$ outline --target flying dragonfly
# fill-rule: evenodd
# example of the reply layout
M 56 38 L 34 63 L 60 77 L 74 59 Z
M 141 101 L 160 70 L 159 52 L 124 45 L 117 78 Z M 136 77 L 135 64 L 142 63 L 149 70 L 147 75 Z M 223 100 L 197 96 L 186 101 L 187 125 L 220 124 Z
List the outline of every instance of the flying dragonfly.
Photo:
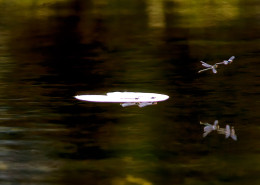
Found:
M 226 136 L 225 137 L 226 139 L 230 137 L 234 140 L 236 141 L 237 140 L 237 136 L 236 136 L 234 127 L 232 126 L 230 129 L 230 125 L 227 124 L 225 128 L 220 128 L 218 124 L 218 120 L 216 120 L 215 119 L 214 124 L 204 123 L 200 122 L 200 124 L 205 125 L 204 128 L 203 138 L 204 137 L 205 137 L 210 133 L 213 131 L 217 131 L 218 134 L 222 134 Z
M 211 65 L 206 63 L 202 61 L 199 61 L 203 64 L 201 65 L 207 68 L 205 69 L 203 69 L 197 72 L 200 73 L 204 71 L 212 69 L 210 70 L 214 71 L 212 72 L 216 74 L 217 72 L 216 68 L 219 66 L 217 64 Z
M 208 123 L 203 123 L 201 122 L 199 123 L 205 125 L 204 130 L 203 137 L 205 137 L 210 133 L 213 131 L 218 129 L 219 128 L 218 121 L 219 120 L 215 120 L 213 125 Z
M 235 58 L 235 56 L 231 56 L 228 60 L 224 60 L 223 62 L 216 63 L 217 65 L 220 64 L 228 65 L 228 64 L 232 63 Z

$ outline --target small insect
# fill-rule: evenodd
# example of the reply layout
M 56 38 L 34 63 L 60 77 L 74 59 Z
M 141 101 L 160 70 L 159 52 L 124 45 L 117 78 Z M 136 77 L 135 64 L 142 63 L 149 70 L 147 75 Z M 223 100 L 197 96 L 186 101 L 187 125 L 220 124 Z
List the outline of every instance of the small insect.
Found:
M 203 69 L 197 72 L 200 73 L 204 71 L 212 69 L 210 70 L 214 71 L 212 72 L 216 74 L 217 72 L 216 68 L 219 66 L 217 64 L 211 65 L 206 63 L 202 61 L 199 61 L 203 64 L 201 65 L 207 68 L 205 69 Z
M 215 119 L 214 124 L 212 124 L 200 122 L 201 125 L 204 125 L 204 130 L 203 137 L 205 137 L 210 133 L 213 131 L 215 131 L 219 134 L 224 134 L 226 139 L 230 137 L 234 140 L 236 141 L 237 140 L 237 136 L 236 136 L 234 127 L 232 126 L 231 128 L 229 124 L 227 124 L 225 128 L 220 128 L 218 122 L 218 120 L 216 120 Z
M 203 123 L 201 122 L 199 123 L 205 125 L 204 130 L 203 137 L 205 137 L 214 130 L 217 130 L 219 128 L 218 124 L 218 120 L 215 120 L 213 125 L 208 123 Z
M 222 61 L 224 62 L 216 63 L 217 65 L 220 64 L 228 65 L 228 64 L 232 63 L 235 58 L 235 56 L 232 56 L 227 60 Z

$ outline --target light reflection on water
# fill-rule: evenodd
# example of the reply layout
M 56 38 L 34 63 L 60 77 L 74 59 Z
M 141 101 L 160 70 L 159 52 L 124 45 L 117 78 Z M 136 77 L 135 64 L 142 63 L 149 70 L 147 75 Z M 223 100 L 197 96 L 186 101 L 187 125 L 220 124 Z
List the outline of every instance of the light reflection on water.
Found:
M 258 32 L 259 28 L 257 12 L 251 5 L 259 6 L 257 2 L 242 3 L 235 0 L 211 3 L 207 2 L 195 4 L 177 1 L 129 1 L 122 3 L 111 1 L 69 1 L 63 0 L 52 2 L 43 0 L 36 3 L 28 1 L 24 3 L 0 1 L 0 85 L 0 179 L 5 184 L 110 184 L 114 185 L 139 184 L 145 185 L 156 184 L 257 184 L 259 180 L 259 146 L 258 105 L 257 97 L 259 90 L 258 77 L 259 39 Z M 157 105 L 143 108 L 131 107 L 122 108 L 119 104 L 100 104 L 81 102 L 72 97 L 78 93 L 101 94 L 113 91 L 136 91 L 161 93 L 169 95 L 170 99 Z M 213 134 L 206 138 L 202 138 L 200 119 L 212 122 L 217 119 L 222 123 L 231 123 L 236 129 L 238 141 L 228 140 Z M 200 60 L 211 63 L 219 62 L 234 54 L 237 58 L 231 65 L 219 68 L 217 76 L 210 73 L 196 74 L 200 67 Z

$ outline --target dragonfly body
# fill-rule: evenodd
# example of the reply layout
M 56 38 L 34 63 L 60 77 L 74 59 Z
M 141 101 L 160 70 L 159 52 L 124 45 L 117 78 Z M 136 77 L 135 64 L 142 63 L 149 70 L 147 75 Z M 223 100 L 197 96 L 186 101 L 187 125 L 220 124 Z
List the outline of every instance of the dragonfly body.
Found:
M 227 65 L 231 63 L 232 63 L 235 58 L 235 56 L 231 56 L 228 60 L 224 60 L 223 62 L 217 63 L 215 64 L 222 64 Z

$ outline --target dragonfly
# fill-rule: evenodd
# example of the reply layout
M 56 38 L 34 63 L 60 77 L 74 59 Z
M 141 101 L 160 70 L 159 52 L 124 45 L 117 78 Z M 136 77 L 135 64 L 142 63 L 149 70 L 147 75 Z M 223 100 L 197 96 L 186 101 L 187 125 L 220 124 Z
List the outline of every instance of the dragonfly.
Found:
M 205 69 L 203 69 L 197 72 L 200 73 L 204 71 L 212 69 L 210 70 L 214 71 L 212 72 L 216 74 L 217 72 L 216 68 L 219 66 L 217 64 L 211 65 L 206 63 L 202 61 L 199 61 L 203 64 L 201 65 L 207 68 Z
M 235 56 L 231 56 L 228 60 L 224 60 L 223 62 L 216 63 L 217 65 L 220 64 L 228 65 L 228 64 L 232 63 L 235 58 Z
M 205 125 L 204 130 L 203 137 L 205 137 L 214 130 L 218 130 L 219 126 L 218 124 L 218 120 L 215 120 L 213 125 L 208 123 L 203 123 L 201 122 L 199 123 Z

